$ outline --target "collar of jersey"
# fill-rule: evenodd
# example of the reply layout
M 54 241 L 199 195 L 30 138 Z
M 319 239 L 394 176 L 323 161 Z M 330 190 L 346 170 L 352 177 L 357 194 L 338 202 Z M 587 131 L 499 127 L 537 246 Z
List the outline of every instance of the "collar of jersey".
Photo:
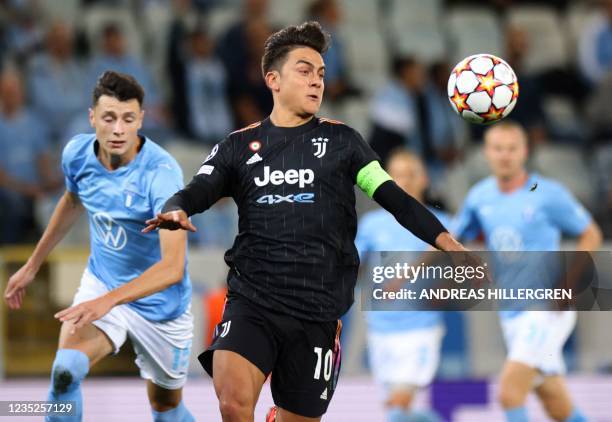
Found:
M 95 137 L 90 150 L 95 161 L 100 168 L 107 173 L 113 175 L 122 174 L 134 167 L 138 165 L 136 164 L 141 160 L 141 156 L 145 153 L 145 149 L 150 142 L 146 136 L 140 135 L 138 136 L 142 138 L 143 143 L 140 149 L 137 153 L 134 159 L 130 161 L 127 165 L 120 167 L 114 170 L 110 170 L 103 165 L 100 161 L 96 154 L 96 150 L 95 145 L 98 141 Z
M 529 172 L 528 177 L 523 185 L 517 189 L 509 193 L 504 192 L 499 189 L 497 182 L 493 176 L 493 179 L 495 184 L 495 188 L 498 194 L 505 196 L 511 196 L 518 193 L 530 190 L 534 183 L 536 183 L 541 176 L 538 173 L 534 172 L 533 173 Z
M 262 127 L 267 134 L 271 136 L 275 136 L 292 137 L 299 136 L 310 131 L 316 127 L 319 123 L 319 119 L 314 115 L 309 121 L 301 125 L 293 127 L 279 127 L 274 125 L 271 121 L 269 117 L 262 121 Z

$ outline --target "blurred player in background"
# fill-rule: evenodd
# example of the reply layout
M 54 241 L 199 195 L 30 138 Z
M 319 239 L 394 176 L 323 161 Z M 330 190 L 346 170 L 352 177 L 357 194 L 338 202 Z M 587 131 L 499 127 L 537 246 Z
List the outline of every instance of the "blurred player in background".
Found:
M 442 311 L 373 311 L 366 314 L 368 326 L 368 347 L 371 367 L 374 377 L 385 389 L 388 422 L 402 422 L 414 420 L 425 422 L 442 420 L 433 413 L 410 410 L 417 389 L 425 387 L 430 384 L 437 370 L 444 331 Z M 367 252 L 384 251 L 426 251 L 429 246 L 417 237 L 402 228 L 392 215 L 382 209 L 367 213 L 360 220 L 355 243 L 362 259 L 367 259 Z M 423 162 L 407 150 L 399 149 L 390 154 L 386 168 L 388 173 L 403 190 L 423 204 L 429 181 Z M 450 222 L 449 215 L 432 208 L 428 209 L 447 227 Z
M 525 166 L 528 155 L 527 136 L 522 126 L 512 122 L 500 122 L 485 132 L 484 153 L 494 175 L 478 183 L 469 191 L 457 220 L 455 235 L 463 239 L 474 239 L 479 233 L 483 233 L 488 249 L 494 251 L 558 251 L 562 233 L 578 237 L 577 251 L 595 251 L 602 243 L 602 236 L 599 228 L 586 211 L 565 187 L 556 182 L 528 172 Z M 566 370 L 562 354 L 563 346 L 575 326 L 576 311 L 553 312 L 537 311 L 501 311 L 502 328 L 508 351 L 507 358 L 500 377 L 500 401 L 505 411 L 507 422 L 528 421 L 525 403 L 529 393 L 533 388 L 549 416 L 557 421 L 576 422 L 587 420 L 573 404 L 563 378 Z
M 355 130 L 339 122 L 315 117 L 323 97 L 325 66 L 321 55 L 328 49 L 329 37 L 315 21 L 297 26 L 289 26 L 266 39 L 261 71 L 274 99 L 274 107 L 269 117 L 233 133 L 214 147 L 192 182 L 168 201 L 161 215 L 148 221 L 147 231 L 160 228 L 195 230 L 188 218 L 207 209 L 224 196 L 232 196 L 239 208 L 239 234 L 225 258 L 230 270 L 228 277 L 229 291 L 223 318 L 210 348 L 200 356 L 200 361 L 212 378 L 224 421 L 253 421 L 256 403 L 265 380 L 271 372 L 271 389 L 275 404 L 267 421 L 318 421 L 326 411 L 334 391 L 340 370 L 340 318 L 352 304 L 359 260 L 354 243 L 357 225 L 354 188 L 355 183 L 398 220 L 401 225 L 429 244 L 445 250 L 465 250 L 448 233 L 440 221 L 415 199 L 405 193 L 380 166 L 377 156 Z
M 193 418 L 182 402 L 182 388 L 186 380 L 193 330 L 193 323 L 190 308 L 191 285 L 186 269 L 186 236 L 184 232 L 162 230 L 154 235 L 141 234 L 142 221 L 160 211 L 164 203 L 182 184 L 182 173 L 176 161 L 164 150 L 152 141 L 138 134 L 144 115 L 142 107 L 144 91 L 135 79 L 127 75 L 109 71 L 100 76 L 93 92 L 93 105 L 89 112 L 89 120 L 96 133 L 75 136 L 64 149 L 62 160 L 66 191 L 59 202 L 43 235 L 27 263 L 10 278 L 4 298 L 11 309 L 20 308 L 27 287 L 34 279 L 44 260 L 86 209 L 89 216 L 91 244 L 91 254 L 72 307 L 58 313 L 55 317 L 62 321 L 58 350 L 53 364 L 49 397 L 51 401 L 67 400 L 76 401 L 76 415 L 72 417 L 57 417 L 60 421 L 81 420 L 83 411 L 80 384 L 92 366 L 108 355 L 117 352 L 128 336 L 133 343 L 141 376 L 147 380 L 147 390 L 155 421 L 192 421 Z

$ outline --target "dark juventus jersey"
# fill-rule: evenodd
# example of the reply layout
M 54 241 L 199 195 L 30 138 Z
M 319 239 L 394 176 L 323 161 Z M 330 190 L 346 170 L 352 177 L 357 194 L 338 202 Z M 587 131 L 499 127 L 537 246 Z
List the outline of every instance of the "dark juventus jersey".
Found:
M 235 132 L 215 146 L 190 184 L 178 194 L 177 202 L 190 215 L 204 211 L 221 197 L 232 196 L 239 208 L 239 232 L 231 249 L 226 252 L 225 259 L 231 269 L 228 278 L 229 291 L 237 293 L 262 306 L 308 320 L 327 321 L 338 319 L 352 304 L 359 260 L 354 243 L 357 224 L 354 189 L 357 174 L 362 167 L 378 158 L 358 133 L 342 123 L 322 118 L 314 118 L 304 125 L 288 128 L 275 127 L 268 119 Z

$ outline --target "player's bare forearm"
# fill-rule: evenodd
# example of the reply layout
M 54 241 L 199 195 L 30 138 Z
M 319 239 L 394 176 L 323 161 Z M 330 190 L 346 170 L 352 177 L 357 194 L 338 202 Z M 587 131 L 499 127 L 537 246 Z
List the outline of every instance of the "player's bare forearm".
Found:
M 159 230 L 162 258 L 139 276 L 130 282 L 125 284 L 120 287 L 113 290 L 106 295 L 111 301 L 113 306 L 128 303 L 153 294 L 167 288 L 172 285 L 181 281 L 184 275 L 186 248 L 187 236 L 185 231 L 181 230 L 174 231 L 164 230 Z
M 77 195 L 68 191 L 67 190 L 58 202 L 47 226 L 32 255 L 26 264 L 36 271 L 56 245 L 61 241 L 79 217 L 84 209 Z
M 466 251 L 465 247 L 451 235 L 447 232 L 441 232 L 436 238 L 435 244 L 437 248 L 443 251 L 451 252 L 462 251 Z
M 578 242 L 576 246 L 576 250 L 581 251 L 594 251 L 598 249 L 601 245 L 603 240 L 603 236 L 600 228 L 596 223 L 592 222 L 583 233 L 579 236 Z

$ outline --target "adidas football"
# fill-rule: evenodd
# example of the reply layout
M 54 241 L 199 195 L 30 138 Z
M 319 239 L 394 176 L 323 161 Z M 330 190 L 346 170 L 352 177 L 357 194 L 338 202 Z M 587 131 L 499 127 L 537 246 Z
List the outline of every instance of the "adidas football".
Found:
M 448 96 L 452 107 L 462 118 L 472 123 L 483 124 L 493 123 L 507 116 L 512 111 L 516 104 L 519 90 L 516 76 L 512 68 L 503 60 L 491 54 L 477 54 L 466 58 L 457 64 L 452 71 L 448 83 Z

